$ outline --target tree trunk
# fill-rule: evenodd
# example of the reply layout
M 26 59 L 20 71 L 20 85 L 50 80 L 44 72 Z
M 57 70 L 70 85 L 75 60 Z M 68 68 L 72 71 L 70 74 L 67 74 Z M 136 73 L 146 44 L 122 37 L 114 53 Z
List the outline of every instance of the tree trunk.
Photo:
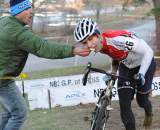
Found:
M 32 19 L 32 23 L 31 28 L 33 30 L 34 18 L 35 12 L 34 14 L 35 8 L 35 0 L 32 0 L 32 4 L 33 12 L 32 17 L 33 15 Z
M 154 46 L 154 50 L 156 53 L 156 54 L 160 55 L 160 16 L 159 15 L 155 15 L 156 31 L 155 34 L 156 32 L 156 34 Z M 154 7 L 156 8 L 160 6 L 160 0 L 153 0 Z
M 126 11 L 127 6 L 129 2 L 129 0 L 124 0 L 122 7 L 123 10 Z
M 155 46 L 155 50 L 158 56 L 159 55 L 160 57 L 160 16 L 155 16 L 156 24 L 156 35 Z
M 96 11 L 96 19 L 97 23 L 99 23 L 100 15 L 100 8 L 97 8 Z
M 156 30 L 155 35 L 156 33 L 156 36 L 154 40 L 154 51 L 156 56 L 158 56 L 157 60 L 156 58 L 157 64 L 157 74 L 160 74 L 160 68 L 159 70 L 160 66 L 160 57 L 159 59 L 160 53 L 160 15 L 155 15 Z M 153 3 L 155 8 L 160 7 L 160 0 L 153 0 Z

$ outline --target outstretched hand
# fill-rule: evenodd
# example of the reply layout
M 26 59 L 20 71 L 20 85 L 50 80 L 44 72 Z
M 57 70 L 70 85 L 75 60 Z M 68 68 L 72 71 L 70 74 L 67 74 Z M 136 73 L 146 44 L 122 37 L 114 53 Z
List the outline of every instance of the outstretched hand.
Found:
M 75 47 L 73 50 L 73 54 L 76 55 L 78 55 L 84 57 L 89 55 L 91 51 L 90 50 L 89 48 L 84 48 L 77 46 L 79 47 Z

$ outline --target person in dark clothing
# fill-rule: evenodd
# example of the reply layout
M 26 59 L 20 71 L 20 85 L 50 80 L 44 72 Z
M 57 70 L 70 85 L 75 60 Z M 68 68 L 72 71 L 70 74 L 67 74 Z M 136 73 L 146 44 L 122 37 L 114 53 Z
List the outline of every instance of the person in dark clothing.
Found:
M 20 92 L 13 79 L 20 74 L 23 69 L 29 54 L 30 53 L 40 57 L 52 59 L 61 59 L 69 57 L 73 57 L 75 55 L 85 56 L 89 54 L 89 51 L 86 49 L 69 45 L 60 44 L 55 42 L 50 42 L 41 38 L 33 33 L 30 29 L 26 28 L 25 25 L 32 25 L 32 3 L 28 0 L 10 0 L 10 8 L 11 16 L 1 17 L 0 20 L 0 60 L 1 58 L 0 65 L 0 102 L 1 106 L 5 109 L 5 113 L 0 113 L 0 130 L 20 130 L 27 116 L 27 109 L 26 104 Z

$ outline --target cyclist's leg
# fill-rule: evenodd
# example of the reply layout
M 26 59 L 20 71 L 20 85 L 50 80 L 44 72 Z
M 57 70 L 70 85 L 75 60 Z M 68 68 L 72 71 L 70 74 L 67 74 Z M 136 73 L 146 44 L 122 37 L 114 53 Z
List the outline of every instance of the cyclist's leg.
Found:
M 149 99 L 149 93 L 147 94 L 143 94 L 137 93 L 136 100 L 137 98 L 137 102 L 140 107 L 144 108 L 145 112 L 145 116 L 143 124 L 144 127 L 150 127 L 152 123 L 152 115 L 153 117 L 152 111 L 152 107 L 151 103 Z
M 136 97 L 138 105 L 143 108 L 144 108 L 145 112 L 145 115 L 149 115 L 148 116 L 152 115 L 152 108 L 151 101 L 149 99 L 149 93 L 147 94 L 143 94 L 137 93 Z
M 119 100 L 120 107 L 121 117 L 123 122 L 125 126 L 126 130 L 133 130 L 137 129 L 135 127 L 135 120 L 131 107 L 132 96 L 131 95 L 133 94 L 133 90 L 129 89 L 120 89 L 118 90 Z
M 139 106 L 145 109 L 145 114 L 147 115 L 151 115 L 152 111 L 151 110 L 151 102 L 149 100 L 149 92 L 150 94 L 152 87 L 151 89 L 154 74 L 156 66 L 154 59 L 153 59 L 150 66 L 149 66 L 148 70 L 145 75 L 145 85 L 143 86 L 138 86 L 137 91 L 137 102 Z
M 146 121 L 146 118 L 149 118 L 150 121 L 148 125 L 150 125 L 152 121 L 152 120 L 150 120 L 151 119 L 152 119 L 152 107 L 151 103 L 149 99 L 149 95 L 151 91 L 152 82 L 154 74 L 156 68 L 156 64 L 154 60 L 155 59 L 153 59 L 149 68 L 148 69 L 147 73 L 146 71 L 145 79 L 146 81 L 144 86 L 138 86 L 137 91 L 138 89 L 137 93 L 137 97 L 136 97 L 138 105 L 143 108 L 144 108 L 145 112 L 145 119 Z M 144 120 L 144 124 L 145 122 Z
M 131 107 L 131 102 L 134 96 L 135 89 L 133 88 L 131 84 L 128 84 L 124 85 L 126 81 L 122 80 L 124 79 L 119 79 L 118 82 L 118 89 L 119 101 L 120 107 L 121 117 L 123 122 L 126 129 L 127 130 L 136 130 L 135 124 L 135 120 Z M 128 78 L 128 77 L 130 73 L 128 68 L 127 68 L 122 64 L 120 64 L 119 69 L 119 75 L 123 75 L 123 76 Z

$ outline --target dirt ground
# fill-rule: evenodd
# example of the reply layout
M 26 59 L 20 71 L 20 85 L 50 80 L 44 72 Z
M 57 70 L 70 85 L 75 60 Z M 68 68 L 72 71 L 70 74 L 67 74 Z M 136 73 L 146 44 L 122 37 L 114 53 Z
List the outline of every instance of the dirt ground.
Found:
M 89 104 L 91 105 L 81 105 L 70 107 L 56 108 L 49 110 L 41 110 L 31 111 L 28 119 L 23 130 L 89 130 L 90 126 L 90 120 L 85 120 L 86 116 L 87 117 L 91 118 L 91 113 L 93 110 L 95 106 L 94 104 Z M 120 114 L 119 104 L 118 101 L 112 101 L 112 106 L 114 109 L 110 112 L 110 116 L 108 122 L 106 130 L 125 130 L 123 125 L 121 121 Z M 149 130 L 160 130 L 160 96 L 156 96 L 158 97 L 152 97 L 151 99 L 153 107 L 153 122 L 152 126 Z M 132 102 L 132 106 L 136 121 L 137 130 L 145 130 L 143 127 L 144 112 L 143 109 L 139 108 L 135 100 Z
M 111 111 L 110 118 L 108 124 L 108 130 L 124 130 L 124 127 L 122 123 L 120 118 L 120 114 L 118 113 L 120 113 L 119 104 L 116 102 L 113 103 L 114 109 L 115 110 Z M 160 115 L 160 101 L 159 103 L 160 97 L 153 97 L 155 98 L 151 98 L 152 103 L 153 107 L 153 113 L 154 117 L 153 120 L 153 124 L 150 130 L 160 130 L 160 117 L 159 119 Z M 144 112 L 142 108 L 138 107 L 138 106 L 135 100 L 134 100 L 132 104 L 132 106 L 136 121 L 137 130 L 142 130 L 144 129 L 143 126 Z
M 114 109 L 110 112 L 110 117 L 108 121 L 108 125 L 106 129 L 107 130 L 125 130 L 123 125 L 121 121 L 120 115 L 120 111 L 119 104 L 117 101 L 114 101 L 112 105 Z M 89 130 L 89 126 L 90 122 L 88 121 L 84 121 L 83 116 L 86 117 L 86 116 L 90 117 L 90 113 L 89 111 L 92 111 L 94 107 L 94 105 L 81 105 L 77 107 L 73 107 L 72 109 L 69 109 L 65 112 L 70 113 L 71 113 L 75 111 L 80 112 L 80 113 L 73 116 L 77 117 L 75 116 L 79 117 L 80 114 L 82 119 L 79 118 L 76 122 L 76 120 L 73 121 L 78 123 L 80 124 L 83 124 L 87 126 L 85 129 L 80 129 L 83 130 Z M 153 107 L 153 113 L 154 117 L 153 120 L 153 124 L 150 130 L 160 130 L 160 97 L 153 97 L 155 98 L 151 98 L 152 103 Z M 144 129 L 143 126 L 144 113 L 143 109 L 139 108 L 135 100 L 134 100 L 132 104 L 132 106 L 136 121 L 137 130 L 142 130 Z M 86 110 L 88 110 L 89 113 L 86 113 Z M 76 126 L 74 129 L 76 130 Z M 75 125 L 71 126 L 74 127 L 74 126 Z M 60 128 L 59 130 L 61 130 Z
M 119 104 L 118 102 L 113 102 L 113 109 L 114 107 L 113 111 L 111 111 L 109 120 L 108 125 L 106 129 L 107 130 L 124 130 L 124 127 L 121 121 L 120 115 L 120 111 Z M 154 116 L 153 120 L 153 124 L 150 130 L 160 130 L 160 123 L 159 125 L 160 119 L 159 120 L 160 114 L 160 105 L 159 101 L 160 97 L 153 97 L 155 98 L 151 98 L 153 107 L 153 112 Z M 136 122 L 137 130 L 142 130 L 144 129 L 143 126 L 144 113 L 143 109 L 139 108 L 135 100 L 134 100 L 132 104 L 133 111 L 135 116 Z

